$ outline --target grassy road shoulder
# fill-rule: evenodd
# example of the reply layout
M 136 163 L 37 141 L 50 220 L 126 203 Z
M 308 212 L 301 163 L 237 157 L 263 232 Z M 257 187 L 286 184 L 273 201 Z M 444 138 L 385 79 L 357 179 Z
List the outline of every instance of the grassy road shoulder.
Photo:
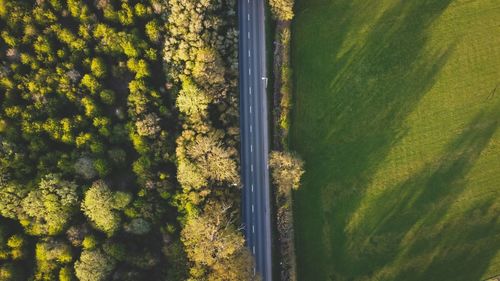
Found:
M 279 264 L 279 280 L 286 281 L 297 280 L 296 271 L 295 243 L 294 234 L 293 211 L 292 189 L 298 189 L 303 172 L 303 163 L 296 154 L 289 151 L 288 147 L 289 113 L 291 106 L 290 100 L 291 94 L 291 72 L 290 57 L 291 21 L 293 17 L 293 0 L 273 0 L 269 2 L 272 15 L 275 20 L 274 31 L 273 54 L 272 99 L 273 108 L 272 112 L 273 152 L 271 152 L 269 165 L 273 181 L 275 202 L 275 216 L 276 220 Z

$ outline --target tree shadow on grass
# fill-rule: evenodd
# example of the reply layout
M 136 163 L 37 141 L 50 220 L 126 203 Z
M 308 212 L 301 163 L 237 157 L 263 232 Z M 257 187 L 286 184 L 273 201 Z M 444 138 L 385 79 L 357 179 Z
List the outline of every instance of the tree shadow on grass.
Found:
M 359 266 L 363 265 L 364 273 L 371 280 L 479 280 L 497 251 L 500 239 L 497 234 L 500 226 L 497 219 L 500 206 L 489 196 L 485 198 L 470 198 L 469 209 L 458 212 L 452 206 L 463 193 L 467 185 L 467 175 L 472 168 L 498 128 L 500 119 L 500 107 L 496 106 L 493 110 L 480 112 L 465 128 L 463 132 L 449 145 L 447 150 L 436 164 L 428 165 L 409 179 L 398 186 L 390 188 L 369 203 L 369 207 L 358 226 L 348 230 L 349 238 L 346 254 L 352 257 L 351 261 Z
M 293 141 L 292 148 L 297 149 L 306 161 L 306 174 L 304 178 L 304 189 L 296 193 L 296 197 L 303 197 L 296 202 L 297 246 L 299 262 L 299 278 L 306 280 L 327 280 L 338 274 L 348 280 L 357 276 L 362 276 L 375 268 L 364 268 L 343 257 L 346 250 L 345 246 L 349 238 L 344 231 L 347 217 L 355 210 L 379 165 L 394 145 L 405 133 L 404 120 L 413 110 L 421 99 L 435 83 L 435 78 L 446 62 L 453 49 L 453 44 L 438 53 L 431 53 L 425 49 L 429 28 L 450 4 L 451 0 L 436 0 L 400 1 L 382 11 L 373 12 L 374 23 L 365 28 L 363 39 L 353 43 L 348 50 L 342 50 L 357 23 L 356 14 L 363 9 L 364 16 L 369 16 L 371 7 L 364 1 L 340 0 L 328 9 L 343 8 L 333 15 L 325 13 L 328 17 L 317 19 L 318 36 L 328 31 L 335 39 L 324 42 L 314 40 L 297 47 L 295 71 L 297 91 L 310 92 L 298 94 L 295 112 L 305 113 L 295 117 L 291 133 Z M 300 62 L 302 56 L 310 51 L 300 49 L 331 42 L 330 49 L 319 49 L 310 62 Z M 322 30 L 320 20 L 336 22 L 340 25 L 331 30 Z M 297 75 L 305 74 L 314 78 L 312 83 Z M 299 32 L 295 40 L 305 40 Z M 304 260 L 317 257 L 313 262 Z

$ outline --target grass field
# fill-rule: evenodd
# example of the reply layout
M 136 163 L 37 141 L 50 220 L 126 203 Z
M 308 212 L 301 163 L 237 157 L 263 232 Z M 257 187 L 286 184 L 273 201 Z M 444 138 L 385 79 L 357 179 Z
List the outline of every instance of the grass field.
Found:
M 302 189 L 294 194 L 299 281 L 345 280 L 444 281 L 468 281 L 481 280 L 500 273 L 500 0 L 296 0 L 296 16 L 293 29 L 292 55 L 295 87 L 290 144 L 307 162 Z

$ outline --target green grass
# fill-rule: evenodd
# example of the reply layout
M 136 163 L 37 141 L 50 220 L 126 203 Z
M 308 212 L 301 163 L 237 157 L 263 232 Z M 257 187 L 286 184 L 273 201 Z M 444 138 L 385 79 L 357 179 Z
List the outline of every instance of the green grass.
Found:
M 290 144 L 307 162 L 302 189 L 294 194 L 299 281 L 339 280 L 462 281 L 481 280 L 500 273 L 500 76 L 500 0 L 296 0 L 296 16 L 293 28 L 292 57 L 295 86 Z

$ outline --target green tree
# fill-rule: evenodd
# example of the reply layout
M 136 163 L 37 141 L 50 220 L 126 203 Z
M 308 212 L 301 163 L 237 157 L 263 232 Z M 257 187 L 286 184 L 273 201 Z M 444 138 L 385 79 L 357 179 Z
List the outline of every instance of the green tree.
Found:
M 129 70 L 136 73 L 135 78 L 137 79 L 141 79 L 147 77 L 149 77 L 151 74 L 149 70 L 149 66 L 147 62 L 145 60 L 141 59 L 137 60 L 134 58 L 130 58 L 127 62 L 127 66 Z
M 97 173 L 100 177 L 104 177 L 108 175 L 110 173 L 111 169 L 109 164 L 107 160 L 103 158 L 97 158 L 93 163 L 94 168 Z
M 188 217 L 185 226 L 181 233 L 181 240 L 183 241 L 188 258 L 200 268 L 205 268 L 208 273 L 207 280 L 253 280 L 252 260 L 244 244 L 244 238 L 240 232 L 234 227 L 235 215 L 232 206 L 228 203 L 212 201 L 207 203 L 201 214 L 195 214 Z
M 160 132 L 161 128 L 159 124 L 160 120 L 160 118 L 154 113 L 150 113 L 139 119 L 135 122 L 135 123 L 138 135 L 146 137 L 147 136 L 151 137 L 154 136 Z
M 197 263 L 204 264 L 208 266 L 212 266 L 221 261 L 228 258 L 244 246 L 244 237 L 233 227 L 234 217 L 230 205 L 225 205 L 218 202 L 210 202 L 206 206 L 201 214 L 188 217 L 181 234 L 182 240 L 186 248 L 186 252 L 190 260 Z
M 177 178 L 180 184 L 187 190 L 192 188 L 197 189 L 204 187 L 208 185 L 208 181 L 202 172 L 201 169 L 186 159 L 180 159 L 178 162 L 178 169 Z
M 195 123 L 200 121 L 206 117 L 208 113 L 207 111 L 208 107 L 212 100 L 210 98 L 207 94 L 196 86 L 192 80 L 186 78 L 182 80 L 182 88 L 178 95 L 176 100 L 176 104 L 179 109 L 179 111 L 187 115 L 190 120 Z
M 74 276 L 72 268 L 68 266 L 64 266 L 66 267 L 62 267 L 59 272 L 59 281 L 75 281 Z
M 7 13 L 8 9 L 7 5 L 7 1 L 5 0 L 0 0 L 0 17 L 4 17 Z
M 162 29 L 158 21 L 156 20 L 152 20 L 145 25 L 145 30 L 146 34 L 151 41 L 154 42 L 159 42 L 162 30 Z
M 85 235 L 89 232 L 87 225 L 85 224 L 82 225 L 74 225 L 69 228 L 66 232 L 66 236 L 68 241 L 75 247 L 79 247 L 82 246 L 83 240 L 85 239 Z
M 126 259 L 127 258 L 127 254 L 126 249 L 124 244 L 113 240 L 109 239 L 107 240 L 106 240 L 102 247 L 103 251 L 108 255 L 118 261 L 122 261 Z
M 83 250 L 79 260 L 75 262 L 74 268 L 75 270 L 75 274 L 80 281 L 102 281 L 106 280 L 110 276 L 114 269 L 116 265 L 116 260 L 112 258 L 105 253 L 99 249 L 93 250 Z
M 7 245 L 10 249 L 10 255 L 13 261 L 14 260 L 19 260 L 25 258 L 27 254 L 27 250 L 25 241 L 25 237 L 19 234 L 16 234 L 12 236 L 7 240 Z
M 273 16 L 278 20 L 284 21 L 288 21 L 292 20 L 294 15 L 293 10 L 294 0 L 270 0 L 269 3 Z
M 274 184 L 278 187 L 280 192 L 286 192 L 291 189 L 298 189 L 300 185 L 300 179 L 304 172 L 303 165 L 303 161 L 293 154 L 285 152 L 281 152 L 273 151 L 270 155 L 269 163 L 272 173 L 272 177 Z
M 28 192 L 21 186 L 12 182 L 7 182 L 5 183 L 0 183 L 0 215 L 7 218 L 13 219 L 17 219 L 18 215 L 22 210 L 21 206 L 21 202 Z
M 119 211 L 124 209 L 130 201 L 130 195 L 122 192 L 112 192 L 104 181 L 100 180 L 93 183 L 89 189 L 85 194 L 82 205 L 82 209 L 85 215 L 94 223 L 96 227 L 104 232 L 109 236 L 112 236 L 119 228 L 121 224 L 121 217 Z
M 113 104 L 115 101 L 115 93 L 111 90 L 106 89 L 102 91 L 101 91 L 99 95 L 103 103 L 107 105 L 113 105 Z
M 87 88 L 90 92 L 90 93 L 95 94 L 100 90 L 101 86 L 97 79 L 92 75 L 90 74 L 85 74 L 82 79 L 81 81 L 81 85 Z
M 105 76 L 107 72 L 106 66 L 104 62 L 101 58 L 93 58 L 91 62 L 91 71 L 94 76 L 98 78 L 101 78 Z
M 72 254 L 71 247 L 67 244 L 63 242 L 51 239 L 45 239 L 36 244 L 36 249 L 35 253 L 36 255 L 37 267 L 35 275 L 35 280 L 56 280 L 59 273 L 59 270 L 62 265 L 69 264 L 72 260 Z
M 109 118 L 100 116 L 99 116 L 92 118 L 92 123 L 98 130 L 98 131 L 102 136 L 109 137 L 111 132 L 111 127 L 110 129 L 111 122 Z
M 88 250 L 90 250 L 95 249 L 98 244 L 98 242 L 95 236 L 91 235 L 86 235 L 88 236 L 85 236 L 82 242 L 82 245 L 83 249 Z
M 56 235 L 63 231 L 75 210 L 78 202 L 77 187 L 75 183 L 63 179 L 57 174 L 49 174 L 41 180 L 37 189 L 30 192 L 23 200 L 21 204 L 23 213 L 27 217 L 22 222 L 29 232 L 35 235 Z
M 208 274 L 207 279 L 209 281 L 224 281 L 228 280 L 241 281 L 256 281 L 261 280 L 260 275 L 254 275 L 253 268 L 254 260 L 251 254 L 249 249 L 244 247 L 236 253 L 218 263 L 213 266 L 212 271 Z
M 121 8 L 118 12 L 118 17 L 121 24 L 126 26 L 128 25 L 132 25 L 134 22 L 134 17 L 132 9 L 127 2 L 123 2 Z
M 194 53 L 195 59 L 192 71 L 192 74 L 195 79 L 195 81 L 204 86 L 204 88 L 211 90 L 214 96 L 221 97 L 219 91 L 221 86 L 226 82 L 224 76 L 226 70 L 224 67 L 224 65 L 219 53 L 213 48 L 206 47 L 197 49 Z
M 100 111 L 94 100 L 90 97 L 83 97 L 80 101 L 84 108 L 86 116 L 91 117 L 97 116 Z
M 204 176 L 217 182 L 228 182 L 232 184 L 238 183 L 239 179 L 236 161 L 234 159 L 236 152 L 234 148 L 224 146 L 222 142 L 221 136 L 216 133 L 211 133 L 207 135 L 199 135 L 195 137 L 194 141 L 190 142 L 186 148 L 187 154 L 200 169 Z
M 135 14 L 139 17 L 143 17 L 147 16 L 150 12 L 150 9 L 143 4 L 142 3 L 138 3 L 134 6 L 134 10 Z
M 143 181 L 148 178 L 151 174 L 151 170 L 152 162 L 150 158 L 146 155 L 143 155 L 137 159 L 133 164 L 133 168 L 132 166 L 134 172 L 138 177 L 141 182 L 145 182 Z
M 97 172 L 95 168 L 94 169 L 94 164 L 92 159 L 84 156 L 85 157 L 81 157 L 75 162 L 74 166 L 74 170 L 76 174 L 81 176 L 85 179 L 89 180 L 97 176 Z

